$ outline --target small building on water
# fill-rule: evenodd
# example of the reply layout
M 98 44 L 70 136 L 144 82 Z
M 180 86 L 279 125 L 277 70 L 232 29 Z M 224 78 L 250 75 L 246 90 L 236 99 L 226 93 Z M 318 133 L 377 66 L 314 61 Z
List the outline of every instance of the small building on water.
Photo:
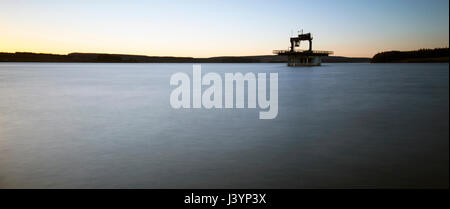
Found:
M 321 65 L 321 57 L 328 56 L 334 52 L 330 51 L 322 51 L 312 50 L 312 37 L 310 32 L 305 34 L 300 34 L 296 37 L 290 37 L 290 48 L 287 50 L 274 50 L 273 53 L 282 56 L 287 56 L 288 60 L 287 65 L 292 67 L 299 66 L 317 66 Z M 298 49 L 301 41 L 309 41 L 309 50 L 302 50 Z

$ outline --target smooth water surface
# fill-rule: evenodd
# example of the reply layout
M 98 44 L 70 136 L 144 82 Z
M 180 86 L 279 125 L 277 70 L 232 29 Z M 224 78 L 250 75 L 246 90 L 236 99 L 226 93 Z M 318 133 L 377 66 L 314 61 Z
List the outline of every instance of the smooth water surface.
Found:
M 273 120 L 258 120 L 259 109 L 172 109 L 169 102 L 170 93 L 175 87 L 169 85 L 170 76 L 178 71 L 192 74 L 192 64 L 109 64 L 57 63 L 0 63 L 0 188 L 389 188 L 410 188 L 449 187 L 449 64 L 325 64 L 321 67 L 289 68 L 282 64 L 202 64 L 203 73 L 214 72 L 222 75 L 226 72 L 277 72 L 279 76 L 279 116 Z

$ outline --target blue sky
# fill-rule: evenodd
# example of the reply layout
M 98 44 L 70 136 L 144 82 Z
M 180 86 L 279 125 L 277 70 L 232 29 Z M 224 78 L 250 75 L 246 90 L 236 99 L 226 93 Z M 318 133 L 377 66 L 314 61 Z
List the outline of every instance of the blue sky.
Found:
M 124 1 L 88 0 L 71 1 L 27 0 L 0 0 L 0 51 L 12 52 L 19 51 L 44 52 L 50 53 L 93 52 L 202 57 L 229 55 L 256 55 L 271 54 L 273 49 L 286 49 L 289 45 L 289 36 L 301 29 L 305 32 L 310 32 L 314 35 L 313 48 L 317 50 L 330 50 L 341 56 L 370 57 L 378 52 L 388 50 L 408 50 L 420 48 L 449 47 L 449 0 L 383 0 L 379 1 L 357 0 L 273 1 L 154 1 L 132 0 Z

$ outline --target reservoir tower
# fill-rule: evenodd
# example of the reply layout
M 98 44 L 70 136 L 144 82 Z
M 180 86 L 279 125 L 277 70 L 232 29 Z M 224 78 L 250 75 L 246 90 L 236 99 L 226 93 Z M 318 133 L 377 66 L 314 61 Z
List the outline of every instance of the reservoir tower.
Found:
M 302 34 L 295 37 L 290 37 L 290 46 L 288 50 L 274 50 L 273 53 L 282 56 L 287 56 L 288 60 L 287 65 L 292 67 L 301 66 L 319 66 L 321 63 L 321 57 L 326 56 L 333 54 L 333 51 L 324 51 L 312 50 L 312 41 L 313 39 L 311 33 Z M 302 50 L 298 49 L 301 41 L 309 41 L 309 50 Z

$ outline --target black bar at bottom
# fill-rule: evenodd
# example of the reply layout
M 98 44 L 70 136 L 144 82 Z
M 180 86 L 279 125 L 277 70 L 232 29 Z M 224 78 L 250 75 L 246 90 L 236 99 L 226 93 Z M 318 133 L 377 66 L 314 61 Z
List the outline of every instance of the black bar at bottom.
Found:
M 348 206 L 364 207 L 369 206 L 373 207 L 412 206 L 423 206 L 428 208 L 432 206 L 443 206 L 447 205 L 448 190 L 326 190 L 276 190 L 257 189 L 253 190 L 245 189 L 165 189 L 143 190 L 100 190 L 94 189 L 92 190 L 0 190 L 0 200 L 5 203 L 9 201 L 18 206 L 22 204 L 41 205 L 52 205 L 61 207 L 76 206 L 80 207 L 95 206 L 112 206 L 133 207 L 140 206 L 144 208 L 300 208 Z

